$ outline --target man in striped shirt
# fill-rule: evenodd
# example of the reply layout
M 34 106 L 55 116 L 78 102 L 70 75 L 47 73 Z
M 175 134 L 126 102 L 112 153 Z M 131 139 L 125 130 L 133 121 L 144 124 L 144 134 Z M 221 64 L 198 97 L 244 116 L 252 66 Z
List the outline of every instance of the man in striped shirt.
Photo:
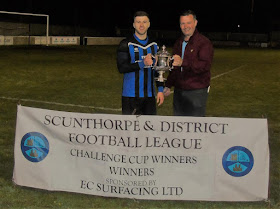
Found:
M 132 37 L 122 40 L 117 51 L 117 64 L 119 72 L 124 74 L 123 80 L 122 103 L 122 114 L 151 115 L 156 115 L 156 106 L 155 93 L 156 93 L 154 77 L 155 77 L 155 71 L 150 67 L 154 64 L 153 55 L 157 54 L 158 47 L 157 43 L 153 41 L 147 36 L 147 32 L 150 25 L 149 17 L 147 13 L 142 11 L 137 11 L 134 16 L 134 21 L 133 25 L 135 32 Z M 164 100 L 163 89 L 164 83 L 157 82 L 157 101 L 158 105 L 162 104 Z

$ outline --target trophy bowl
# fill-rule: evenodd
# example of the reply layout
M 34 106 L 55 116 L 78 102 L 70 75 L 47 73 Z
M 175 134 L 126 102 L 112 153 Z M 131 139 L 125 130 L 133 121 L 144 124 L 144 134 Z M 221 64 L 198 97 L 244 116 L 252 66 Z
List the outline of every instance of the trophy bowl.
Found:
M 159 50 L 155 56 L 156 60 L 156 61 L 153 68 L 158 73 L 158 77 L 155 78 L 156 81 L 163 82 L 167 79 L 164 78 L 164 73 L 167 71 L 171 70 L 173 68 L 170 63 L 172 60 L 172 58 L 170 54 L 166 49 L 165 45 L 163 45 L 161 50 Z

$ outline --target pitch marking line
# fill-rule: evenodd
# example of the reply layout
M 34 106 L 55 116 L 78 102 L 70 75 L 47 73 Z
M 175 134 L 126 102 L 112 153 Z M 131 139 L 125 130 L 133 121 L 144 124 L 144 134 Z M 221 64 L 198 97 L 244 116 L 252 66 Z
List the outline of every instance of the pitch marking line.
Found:
M 224 73 L 222 73 L 211 78 L 211 80 L 213 80 L 222 76 L 230 73 L 237 70 L 246 66 L 247 65 L 242 65 L 238 67 Z
M 117 112 L 121 111 L 121 108 L 116 108 L 118 109 L 112 108 L 100 107 L 90 106 L 80 105 L 64 103 L 51 102 L 39 100 L 25 99 L 16 98 L 0 96 L 0 99 L 6 100 L 21 101 L 37 103 L 49 104 L 54 105 L 64 106 L 75 107 L 87 108 L 94 109 L 104 110 L 113 111 L 117 111 Z M 240 66 L 224 73 L 217 75 L 211 78 L 211 80 L 213 80 L 220 77 L 235 71 L 246 66 L 247 65 L 243 65 L 241 66 Z M 173 93 L 174 93 L 174 91 L 170 92 Z
M 5 97 L 1 96 L 0 99 L 8 100 L 21 101 L 37 103 L 40 103 L 49 104 L 63 106 L 78 107 L 85 108 L 98 109 L 102 110 L 117 111 L 121 111 L 121 108 L 117 109 L 112 108 L 100 107 L 88 106 L 72 104 L 67 103 L 63 103 L 51 102 L 38 100 L 26 99 L 15 98 L 9 97 Z
M 238 67 L 224 73 L 222 73 L 213 77 L 211 77 L 211 80 L 213 80 L 222 76 L 228 74 L 237 70 L 246 66 L 247 65 L 242 65 Z M 210 85 L 208 88 L 208 93 L 210 89 Z M 171 94 L 175 92 L 173 91 L 170 92 Z

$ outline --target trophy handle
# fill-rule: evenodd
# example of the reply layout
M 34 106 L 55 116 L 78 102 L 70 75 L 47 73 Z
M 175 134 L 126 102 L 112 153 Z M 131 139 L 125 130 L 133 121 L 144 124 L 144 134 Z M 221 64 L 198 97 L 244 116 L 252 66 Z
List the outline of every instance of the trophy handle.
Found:
M 170 72 L 174 67 L 172 64 L 173 64 L 173 59 L 174 61 L 173 55 L 172 57 L 168 57 L 168 61 L 167 61 L 169 69 Z M 171 66 L 171 67 L 170 68 L 170 66 Z
M 156 61 L 155 62 L 154 66 L 157 66 L 158 59 L 158 55 L 156 55 L 152 57 L 155 58 Z

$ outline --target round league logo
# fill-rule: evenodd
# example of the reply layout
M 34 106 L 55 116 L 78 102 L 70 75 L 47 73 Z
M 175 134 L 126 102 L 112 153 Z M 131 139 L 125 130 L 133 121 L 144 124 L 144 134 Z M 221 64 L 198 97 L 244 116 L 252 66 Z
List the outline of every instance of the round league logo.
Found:
M 47 139 L 43 134 L 36 132 L 31 132 L 24 135 L 21 141 L 21 149 L 23 154 L 26 159 L 32 162 L 39 162 L 41 161 L 48 155 L 49 151 L 49 143 Z
M 222 161 L 223 167 L 226 172 L 230 175 L 236 177 L 241 177 L 246 175 L 252 170 L 254 163 L 254 159 L 252 154 L 247 148 L 240 146 L 236 146 L 227 150 L 224 155 Z

